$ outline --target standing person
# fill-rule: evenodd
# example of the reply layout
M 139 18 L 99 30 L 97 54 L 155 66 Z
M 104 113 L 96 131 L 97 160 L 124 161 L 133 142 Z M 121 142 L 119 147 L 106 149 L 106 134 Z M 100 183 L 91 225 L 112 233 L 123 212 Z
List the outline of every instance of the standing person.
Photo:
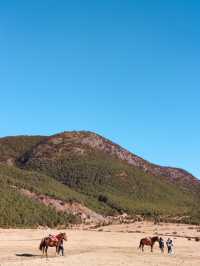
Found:
M 168 250 L 168 254 L 170 254 L 170 256 L 173 252 L 172 247 L 173 249 L 173 243 L 171 239 L 169 237 L 166 243 Z
M 64 247 L 63 240 L 61 240 L 58 247 L 58 253 L 59 255 L 61 251 L 62 256 L 64 256 Z
M 159 242 L 159 247 L 162 253 L 164 253 L 164 242 L 163 238 L 160 237 Z

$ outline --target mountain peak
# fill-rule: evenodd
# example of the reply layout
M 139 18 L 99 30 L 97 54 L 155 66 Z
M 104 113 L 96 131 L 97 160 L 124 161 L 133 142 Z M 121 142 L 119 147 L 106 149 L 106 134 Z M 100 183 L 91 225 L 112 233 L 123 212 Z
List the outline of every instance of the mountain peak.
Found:
M 130 152 L 119 145 L 107 139 L 96 133 L 88 131 L 64 131 L 64 132 L 56 134 L 46 138 L 33 148 L 29 155 L 28 159 L 26 153 L 26 162 L 29 160 L 36 160 L 33 158 L 37 158 L 41 157 L 49 159 L 56 158 L 63 156 L 67 157 L 73 154 L 80 155 L 91 153 L 95 151 L 100 152 L 105 155 L 113 157 L 145 172 L 155 176 L 160 176 L 165 178 L 171 182 L 179 182 L 186 186 L 188 185 L 199 185 L 200 181 L 192 175 L 186 171 L 182 169 L 170 167 L 165 167 L 154 164 Z

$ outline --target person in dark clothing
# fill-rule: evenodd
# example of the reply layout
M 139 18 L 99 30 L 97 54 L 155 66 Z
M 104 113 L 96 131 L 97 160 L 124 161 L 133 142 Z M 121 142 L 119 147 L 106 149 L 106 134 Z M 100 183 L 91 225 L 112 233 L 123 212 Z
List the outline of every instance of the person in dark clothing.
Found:
M 164 242 L 163 238 L 160 237 L 159 242 L 159 247 L 162 253 L 164 252 Z
M 58 254 L 60 254 L 60 251 L 63 257 L 64 255 L 64 247 L 63 240 L 61 240 L 59 244 L 58 250 Z

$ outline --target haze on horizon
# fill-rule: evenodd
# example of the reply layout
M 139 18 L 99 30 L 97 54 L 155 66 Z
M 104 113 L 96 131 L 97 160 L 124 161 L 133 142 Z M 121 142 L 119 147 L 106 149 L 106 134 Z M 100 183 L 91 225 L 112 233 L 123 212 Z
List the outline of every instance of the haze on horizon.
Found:
M 122 1 L 116 0 L 104 1 L 63 1 L 47 0 L 41 1 L 9 0 L 0 2 L 0 88 L 1 96 L 0 115 L 1 127 L 0 136 L 32 134 L 48 135 L 69 130 L 87 130 L 96 132 L 117 143 L 134 153 L 156 164 L 178 167 L 186 170 L 200 178 L 199 154 L 200 148 L 200 125 L 199 121 L 200 113 L 199 101 L 200 97 L 200 77 L 199 73 L 200 65 L 200 4 L 193 0 L 189 1 L 170 0 L 166 2 L 141 0 L 142 1 Z

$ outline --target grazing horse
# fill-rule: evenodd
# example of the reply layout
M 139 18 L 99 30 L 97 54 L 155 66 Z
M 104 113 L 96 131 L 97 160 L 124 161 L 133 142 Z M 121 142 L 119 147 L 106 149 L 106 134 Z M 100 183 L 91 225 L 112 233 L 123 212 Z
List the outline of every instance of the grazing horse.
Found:
M 151 252 L 153 252 L 153 247 L 156 241 L 159 242 L 159 237 L 155 236 L 156 237 L 149 237 L 141 239 L 140 242 L 139 248 L 143 250 L 141 251 L 144 251 L 144 245 L 152 246 L 151 247 Z
M 50 237 L 46 237 L 42 239 L 40 245 L 39 244 L 39 248 L 42 252 L 44 256 L 44 252 L 45 253 L 47 258 L 48 254 L 47 253 L 48 247 L 56 247 L 56 253 L 58 253 L 59 247 L 60 244 L 62 240 L 68 241 L 67 240 L 67 238 L 66 233 L 61 233 L 57 235 L 53 238 L 49 236 Z

